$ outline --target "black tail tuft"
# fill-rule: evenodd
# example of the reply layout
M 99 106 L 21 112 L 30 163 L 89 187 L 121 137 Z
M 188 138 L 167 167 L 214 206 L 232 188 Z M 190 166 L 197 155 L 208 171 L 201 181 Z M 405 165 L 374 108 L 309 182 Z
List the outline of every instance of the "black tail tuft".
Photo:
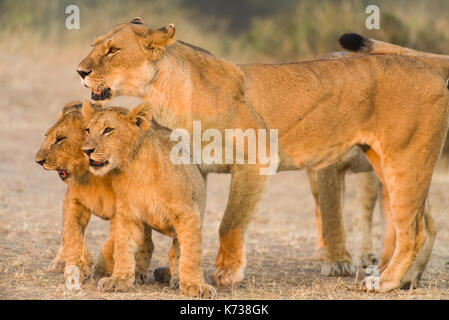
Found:
M 339 38 L 339 42 L 342 47 L 346 50 L 356 52 L 368 51 L 370 50 L 372 45 L 372 41 L 371 40 L 360 35 L 355 33 L 346 33 L 348 34 L 344 34 Z

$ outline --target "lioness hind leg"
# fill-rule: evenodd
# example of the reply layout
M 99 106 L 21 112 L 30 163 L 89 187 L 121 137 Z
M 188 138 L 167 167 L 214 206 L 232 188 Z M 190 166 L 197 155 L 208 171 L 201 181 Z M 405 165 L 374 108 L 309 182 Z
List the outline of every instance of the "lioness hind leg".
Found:
M 381 186 L 381 183 L 375 172 L 364 172 L 356 174 L 357 189 L 356 196 L 357 209 L 353 219 L 353 225 L 356 241 L 357 262 L 360 267 L 365 268 L 372 265 L 377 265 L 378 261 L 377 255 L 373 249 L 372 234 L 372 219 L 375 206 Z
M 346 170 L 342 168 L 340 164 L 336 163 L 317 171 L 317 176 L 322 224 L 322 235 L 325 251 L 325 259 L 321 271 L 321 275 L 332 276 L 349 276 L 355 274 L 355 269 L 353 265 L 352 258 L 346 247 L 346 242 L 345 231 L 342 213 L 344 190 L 344 181 Z
M 407 272 L 403 279 L 403 283 L 410 283 L 412 287 L 417 287 L 418 282 L 421 278 L 430 257 L 435 239 L 436 235 L 436 225 L 433 219 L 430 214 L 430 210 L 427 206 L 424 210 L 424 216 L 423 227 L 426 238 L 425 242 L 413 264 L 411 268 Z
M 311 190 L 315 203 L 315 209 L 316 225 L 317 229 L 316 236 L 315 248 L 313 257 L 317 260 L 324 260 L 325 256 L 324 251 L 324 245 L 322 236 L 322 232 L 321 215 L 319 203 L 319 195 L 317 178 L 317 174 L 316 170 L 311 169 L 307 169 L 307 173 Z
M 216 285 L 229 286 L 244 279 L 244 271 L 246 266 L 245 247 L 244 239 L 248 225 L 257 209 L 260 201 L 266 188 L 268 180 L 268 176 L 264 175 L 260 175 L 259 168 L 249 165 L 237 165 L 232 168 L 231 183 L 229 197 L 226 209 L 219 228 L 220 246 L 216 261 L 216 269 L 214 275 Z
M 378 290 L 383 291 L 387 291 L 407 285 L 409 281 L 405 276 L 425 242 L 426 237 L 423 231 L 422 224 L 423 210 L 430 182 L 432 172 L 432 168 L 424 164 L 429 160 L 426 154 L 414 155 L 414 160 L 412 164 L 409 160 L 412 157 L 404 151 L 401 158 L 397 154 L 395 159 L 381 159 L 377 153 L 373 150 L 369 149 L 366 154 L 382 181 L 384 181 L 384 188 L 388 194 L 391 206 L 391 217 L 396 233 L 396 245 L 390 261 L 381 274 Z

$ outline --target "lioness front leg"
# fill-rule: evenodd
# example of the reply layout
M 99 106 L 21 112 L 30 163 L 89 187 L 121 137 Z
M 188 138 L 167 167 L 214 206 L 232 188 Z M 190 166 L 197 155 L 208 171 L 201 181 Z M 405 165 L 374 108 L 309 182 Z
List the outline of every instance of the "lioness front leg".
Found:
M 215 283 L 218 285 L 229 286 L 243 280 L 246 263 L 244 238 L 248 225 L 257 209 L 260 201 L 266 188 L 268 180 L 268 176 L 260 175 L 259 168 L 249 165 L 233 165 L 231 173 L 231 183 L 229 196 L 226 209 L 220 225 L 219 232 L 220 247 L 216 262 L 216 269 L 214 275 Z
M 346 173 L 346 169 L 342 168 L 340 163 L 336 163 L 317 171 L 317 176 L 319 195 L 319 200 L 322 222 L 322 235 L 325 251 L 325 261 L 322 267 L 321 274 L 328 276 L 351 276 L 355 271 L 351 256 L 346 247 L 346 240 L 342 212 L 344 192 L 344 178 Z
M 91 268 L 92 264 L 90 254 L 85 246 L 84 235 L 85 228 L 89 221 L 90 215 L 90 211 L 76 200 L 71 198 L 67 193 L 63 202 L 63 223 L 62 244 L 66 260 L 66 267 L 71 266 L 75 266 L 79 268 L 80 272 L 80 277 L 79 282 L 83 282 L 91 276 Z
M 98 255 L 97 262 L 94 267 L 93 278 L 98 280 L 104 277 L 108 277 L 108 276 L 112 275 L 113 270 L 114 266 L 114 260 L 113 256 L 114 252 L 114 239 L 116 224 L 116 220 L 115 216 L 110 219 L 110 230 L 109 235 L 103 246 L 101 251 Z

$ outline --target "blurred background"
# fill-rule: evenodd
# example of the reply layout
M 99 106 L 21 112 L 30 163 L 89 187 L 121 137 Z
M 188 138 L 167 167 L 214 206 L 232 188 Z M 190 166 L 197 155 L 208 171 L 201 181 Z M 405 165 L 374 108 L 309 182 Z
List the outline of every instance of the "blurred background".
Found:
M 25 45 L 51 45 L 63 48 L 70 46 L 85 46 L 96 36 L 118 23 L 126 21 L 135 16 L 143 17 L 149 27 L 159 27 L 174 22 L 177 28 L 178 38 L 205 47 L 217 55 L 231 59 L 239 64 L 252 61 L 269 62 L 284 62 L 317 56 L 329 51 L 338 50 L 338 38 L 342 33 L 352 31 L 421 50 L 449 53 L 449 22 L 447 18 L 449 2 L 445 0 L 386 0 L 382 1 L 368 0 L 324 0 L 320 1 L 306 0 L 155 0 L 59 0 L 32 1 L 28 0 L 0 0 L 0 38 L 8 43 L 7 47 L 19 43 Z M 369 31 L 365 27 L 365 8 L 373 3 L 381 10 L 381 29 Z M 81 26 L 80 30 L 66 30 L 65 25 L 65 8 L 72 3 L 80 8 Z

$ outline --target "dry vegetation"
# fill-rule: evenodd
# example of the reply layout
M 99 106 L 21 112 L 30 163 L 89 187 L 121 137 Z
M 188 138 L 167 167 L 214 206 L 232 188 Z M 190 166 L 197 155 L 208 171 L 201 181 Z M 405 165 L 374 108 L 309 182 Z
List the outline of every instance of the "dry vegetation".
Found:
M 181 39 L 200 45 L 237 62 L 264 60 L 270 61 L 324 53 L 329 50 L 337 49 L 336 45 L 300 46 L 296 51 L 280 50 L 279 56 L 272 50 L 269 54 L 261 49 L 242 46 L 243 39 L 251 39 L 263 19 L 275 25 L 293 13 L 279 12 L 269 17 L 256 17 L 246 30 L 234 35 L 218 31 L 227 27 L 215 22 L 215 31 L 204 31 L 207 21 L 194 25 L 189 21 L 190 11 L 165 12 L 161 2 L 155 1 L 155 7 L 142 9 L 143 14 L 136 8 L 119 11 L 120 2 L 113 2 L 106 18 L 98 18 L 91 29 L 76 31 L 55 31 L 56 25 L 51 25 L 49 38 L 34 37 L 30 32 L 2 33 L 0 41 L 4 50 L 0 51 L 0 133 L 0 291 L 0 299 L 186 299 L 178 292 L 158 284 L 139 286 L 132 293 L 106 294 L 98 293 L 92 283 L 85 284 L 80 292 L 71 293 L 65 292 L 63 275 L 45 272 L 46 268 L 55 255 L 60 242 L 61 216 L 61 202 L 65 187 L 54 172 L 43 171 L 33 160 L 46 129 L 54 122 L 58 110 L 69 100 L 87 98 L 90 92 L 81 87 L 74 68 L 88 51 L 94 35 L 131 16 L 144 16 L 151 26 L 176 22 Z M 304 172 L 288 172 L 273 176 L 259 212 L 250 227 L 247 244 L 248 260 L 247 277 L 243 283 L 231 289 L 218 289 L 219 299 L 449 299 L 449 220 L 447 215 L 449 182 L 449 173 L 441 168 L 434 176 L 430 196 L 431 209 L 439 229 L 432 256 L 419 289 L 393 292 L 386 294 L 370 294 L 358 291 L 355 278 L 328 278 L 320 276 L 320 263 L 312 259 L 315 237 L 313 201 Z M 208 203 L 204 226 L 204 264 L 206 279 L 211 281 L 218 244 L 218 226 L 225 206 L 229 184 L 229 175 L 211 175 L 208 180 Z M 108 224 L 93 216 L 86 234 L 87 245 L 95 258 L 107 236 Z M 349 247 L 354 248 L 351 226 L 355 205 L 354 177 L 349 175 L 345 215 Z M 150 269 L 167 264 L 167 253 L 170 243 L 169 239 L 157 234 L 154 239 L 156 247 Z M 376 245 L 379 249 L 381 235 L 379 216 L 376 211 L 374 226 Z M 114 102 L 133 107 L 138 100 L 121 98 Z M 409 28 L 412 35 L 426 19 L 422 18 Z M 64 10 L 54 22 L 63 25 Z M 102 8 L 93 8 L 88 17 L 93 17 Z M 448 41 L 439 48 L 449 53 Z M 13 2 L 3 1 L 0 6 L 13 6 Z M 276 34 L 261 32 L 266 37 L 275 38 Z M 350 10 L 349 1 L 340 10 Z M 314 12 L 319 20 L 318 7 L 313 7 Z M 40 22 L 30 22 L 24 18 L 27 26 Z M 312 28 L 313 22 L 303 28 Z M 343 28 L 350 28 L 350 21 Z

